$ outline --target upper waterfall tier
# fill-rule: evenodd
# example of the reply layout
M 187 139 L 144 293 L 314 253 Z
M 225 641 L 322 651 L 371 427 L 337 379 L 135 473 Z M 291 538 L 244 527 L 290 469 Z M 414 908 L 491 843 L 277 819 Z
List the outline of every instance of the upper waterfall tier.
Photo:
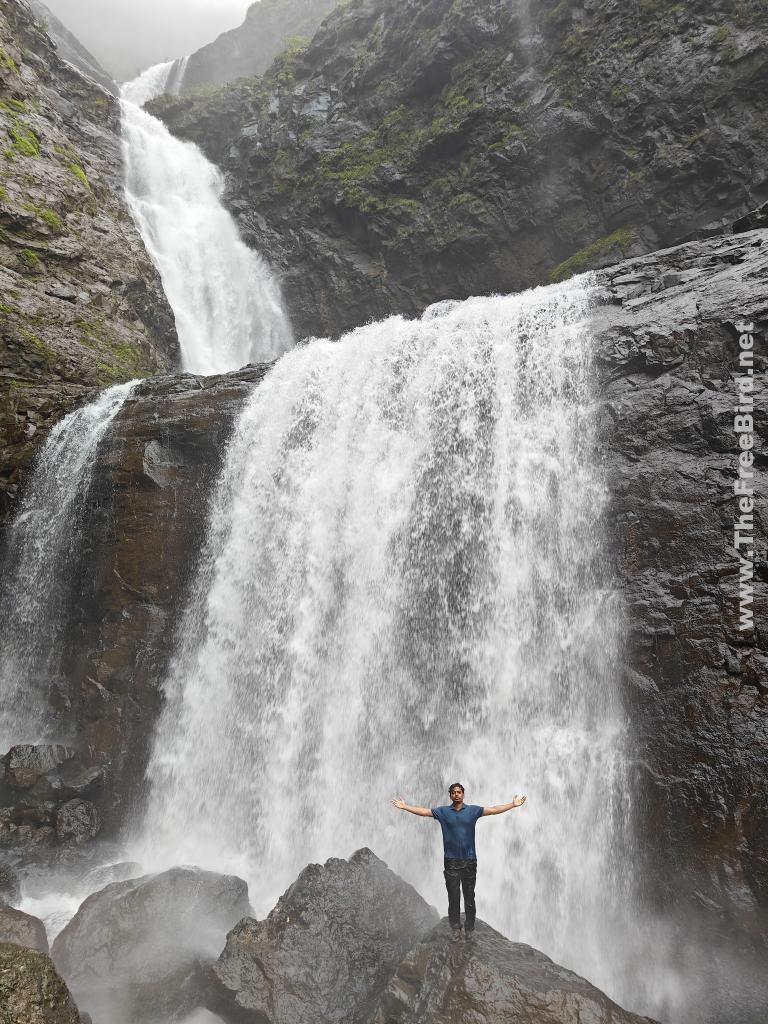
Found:
M 292 333 L 283 306 L 279 284 L 263 259 L 243 242 L 232 218 L 222 205 L 223 177 L 195 145 L 176 140 L 161 122 L 141 109 L 143 104 L 164 91 L 175 66 L 173 62 L 152 67 L 122 89 L 123 134 L 126 168 L 126 191 L 129 205 L 147 248 L 159 268 L 168 299 L 175 314 L 184 370 L 211 374 L 236 369 L 252 362 L 272 360 L 292 345 Z

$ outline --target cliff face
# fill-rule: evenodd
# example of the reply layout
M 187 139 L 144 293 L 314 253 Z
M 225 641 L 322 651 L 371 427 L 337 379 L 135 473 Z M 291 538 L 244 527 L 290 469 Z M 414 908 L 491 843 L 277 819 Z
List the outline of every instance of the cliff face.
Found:
M 8 514 L 23 469 L 31 460 L 48 427 L 70 407 L 98 387 L 173 368 L 178 358 L 175 325 L 156 271 L 133 224 L 122 193 L 122 161 L 117 100 L 62 59 L 48 36 L 23 0 L 0 0 L 0 371 L 0 522 Z
M 733 419 L 738 361 L 735 323 L 743 318 L 755 323 L 755 373 L 761 381 L 768 365 L 768 229 L 686 245 L 621 263 L 599 273 L 604 298 L 596 319 L 602 450 L 611 497 L 612 558 L 627 610 L 625 687 L 637 774 L 636 823 L 642 831 L 647 898 L 663 915 L 670 911 L 686 927 L 682 953 L 704 944 L 712 956 L 741 961 L 745 1007 L 760 1005 L 758 966 L 768 938 L 768 802 L 763 781 L 768 773 L 768 635 L 768 579 L 765 574 L 768 503 L 761 494 L 755 504 L 756 565 L 753 634 L 738 631 L 737 560 L 733 550 L 735 442 Z M 102 835 L 114 834 L 142 795 L 145 765 L 178 619 L 203 536 L 206 502 L 217 476 L 233 420 L 267 367 L 205 380 L 188 375 L 146 381 L 121 411 L 95 468 L 94 513 L 86 532 L 91 539 L 89 596 L 73 615 L 72 644 L 66 660 L 68 698 L 51 711 L 55 742 L 66 743 L 82 774 L 98 769 L 101 789 L 81 793 L 69 783 L 58 788 L 63 800 L 86 795 L 104 820 Z M 703 971 L 699 1021 L 731 1019 L 733 992 L 721 993 Z M 755 392 L 755 464 L 765 466 L 768 455 L 768 397 L 763 386 Z M 28 860 L 54 854 L 62 840 L 48 831 L 26 830 L 23 856 Z M 13 834 L 3 832 L 0 812 L 0 845 L 13 845 Z M 762 1022 L 765 1016 L 745 1011 L 740 1020 Z M 41 758 L 26 751 L 24 764 Z
M 768 198 L 764 95 L 768 82 L 768 8 L 759 0 L 696 0 L 680 5 L 662 0 L 552 0 L 511 4 L 502 0 L 353 0 L 331 13 L 306 49 L 293 44 L 261 79 L 234 84 L 213 95 L 159 100 L 152 107 L 178 135 L 195 140 L 228 174 L 227 198 L 247 240 L 280 269 L 292 320 L 300 334 L 332 335 L 389 312 L 415 313 L 440 298 L 512 291 L 716 231 Z
M 307 41 L 314 35 L 322 20 L 337 4 L 339 0 L 260 0 L 250 7 L 242 25 L 221 35 L 211 43 L 192 54 L 187 63 L 181 85 L 182 93 L 187 94 L 203 86 L 222 85 L 239 79 L 263 74 L 280 52 L 284 50 L 291 39 Z

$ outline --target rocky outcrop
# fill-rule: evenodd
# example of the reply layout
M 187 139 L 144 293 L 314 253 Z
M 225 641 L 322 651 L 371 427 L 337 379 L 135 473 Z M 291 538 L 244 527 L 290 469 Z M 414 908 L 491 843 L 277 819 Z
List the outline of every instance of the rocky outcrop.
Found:
M 754 630 L 739 629 L 739 559 L 734 548 L 734 525 L 743 512 L 733 488 L 739 473 L 739 436 L 734 429 L 734 408 L 753 396 L 754 463 L 758 477 L 768 462 L 768 393 L 764 387 L 768 356 L 768 233 L 764 230 L 624 262 L 604 274 L 611 302 L 601 331 L 602 417 L 603 452 L 612 499 L 609 513 L 615 561 L 626 603 L 625 692 L 636 750 L 636 820 L 646 860 L 638 873 L 649 881 L 644 893 L 662 917 L 673 916 L 680 928 L 676 953 L 682 962 L 694 950 L 703 950 L 694 1020 L 760 1020 L 768 1014 L 768 989 L 759 981 L 768 943 L 768 797 L 761 781 L 768 776 L 768 581 L 766 550 L 768 498 L 757 483 L 753 509 L 754 549 Z M 738 391 L 741 321 L 754 327 L 754 393 Z M 716 977 L 729 977 L 729 991 L 724 992 Z
M 135 228 L 123 197 L 119 107 L 116 99 L 62 58 L 24 0 L 0 0 L 0 313 L 0 522 L 4 519 L 17 492 L 21 473 L 33 458 L 48 428 L 76 403 L 84 400 L 98 387 L 175 367 L 178 349 L 173 318 L 154 267 Z
M 36 918 L 11 907 L 0 904 L 0 944 L 11 944 L 39 951 L 47 955 L 49 951 L 47 936 L 44 924 Z
M 15 1024 L 85 1024 L 85 1018 L 81 1018 L 65 984 L 56 972 L 49 958 L 40 952 L 0 942 L 0 1010 L 4 1019 Z
M 370 850 L 361 849 L 348 860 L 330 859 L 323 865 L 308 865 L 263 922 L 247 919 L 239 923 L 227 937 L 226 948 L 211 969 L 212 985 L 207 999 L 210 1008 L 233 1020 L 261 1024 L 315 1024 L 319 1020 L 349 1024 L 366 1024 L 389 977 L 407 950 L 437 921 L 437 915 L 411 887 L 387 868 Z
M 98 1020 L 108 1020 L 113 1024 L 180 1018 L 200 1004 L 198 957 L 212 957 L 219 951 L 228 928 L 250 911 L 246 883 L 234 876 L 220 875 L 194 868 L 175 868 L 161 874 L 112 884 L 89 897 L 53 943 L 53 959 L 80 1002 Z
M 222 85 L 244 77 L 250 78 L 264 73 L 281 51 L 293 43 L 309 41 L 326 15 L 337 5 L 338 0 L 260 0 L 251 5 L 241 26 L 220 35 L 216 40 L 193 53 L 185 64 L 180 89 L 185 94 L 205 86 Z
M 529 946 L 511 942 L 480 920 L 472 941 L 456 945 L 451 942 L 447 921 L 443 921 L 409 952 L 399 966 L 382 997 L 371 1024 L 463 1024 L 475 1020 L 490 1024 L 580 1024 L 587 1020 L 592 1024 L 654 1024 L 648 1019 L 623 1010 L 587 981 L 553 962 L 543 954 Z
M 43 849 L 78 846 L 95 838 L 101 829 L 101 815 L 90 798 L 100 796 L 104 781 L 104 769 L 85 760 L 74 750 L 59 744 L 25 745 L 14 746 L 0 761 L 0 849 L 10 850 L 17 857 L 24 854 L 33 855 Z
M 398 312 L 413 316 L 434 300 L 515 290 L 720 230 L 768 198 L 768 168 L 763 141 L 763 99 L 768 81 L 768 10 L 762 0 L 695 0 L 681 5 L 649 0 L 549 0 L 538 3 L 353 0 L 329 14 L 307 48 L 292 44 L 262 78 L 234 84 L 212 95 L 157 101 L 152 107 L 179 136 L 197 141 L 228 176 L 227 201 L 245 236 L 281 273 L 287 305 L 298 335 L 335 335 L 372 319 Z

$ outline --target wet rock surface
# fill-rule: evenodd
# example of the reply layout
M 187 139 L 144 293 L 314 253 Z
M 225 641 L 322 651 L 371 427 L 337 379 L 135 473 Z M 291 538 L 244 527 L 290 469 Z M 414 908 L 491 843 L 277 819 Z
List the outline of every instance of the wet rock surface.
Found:
M 211 981 L 206 1000 L 210 1009 L 232 1020 L 265 1024 L 316 1024 L 317 1020 L 365 1024 L 395 967 L 409 948 L 437 921 L 437 914 L 414 889 L 388 869 L 370 850 L 362 849 L 348 860 L 332 859 L 322 865 L 309 865 L 282 897 L 265 921 L 243 920 L 228 934 L 226 947 L 210 971 Z
M 114 96 L 66 61 L 24 0 L 0 0 L 0 329 L 0 524 L 11 511 L 22 477 L 51 426 L 67 411 L 92 396 L 96 388 L 176 367 L 178 348 L 173 318 L 156 271 L 135 228 L 123 195 L 119 104 Z
M 47 955 L 49 951 L 46 929 L 42 921 L 36 918 L 11 907 L 0 904 L 0 944 L 8 943 L 31 949 L 37 950 Z
M 23 744 L 13 747 L 0 761 L 0 849 L 6 850 L 6 856 L 20 863 L 34 861 L 40 852 L 47 849 L 59 850 L 89 842 L 100 833 L 102 816 L 93 801 L 101 796 L 104 780 L 104 767 L 91 764 L 89 753 L 81 757 L 75 749 L 59 744 Z
M 53 944 L 53 959 L 80 1003 L 95 1019 L 117 1024 L 165 1019 L 184 1015 L 200 1004 L 198 957 L 211 958 L 220 950 L 227 930 L 250 911 L 246 883 L 234 876 L 220 875 L 194 868 L 175 868 L 161 874 L 113 883 L 88 898 Z
M 444 920 L 410 951 L 400 964 L 381 999 L 371 1024 L 466 1024 L 470 1021 L 482 1021 L 486 1024 L 582 1024 L 654 1024 L 648 1019 L 623 1010 L 586 980 L 558 965 L 532 947 L 510 941 L 480 920 L 472 942 L 451 943 L 448 922 Z
M 517 290 L 692 238 L 715 234 L 768 199 L 768 162 L 765 156 L 763 98 L 768 80 L 768 10 L 760 0 L 690 0 L 686 4 L 616 0 L 549 0 L 539 3 L 352 0 L 329 14 L 307 48 L 292 43 L 262 78 L 235 83 L 216 94 L 156 101 L 151 107 L 178 135 L 197 141 L 228 176 L 226 200 L 247 239 L 280 271 L 292 322 L 299 335 L 337 335 L 355 326 L 397 312 L 415 316 L 435 300 Z

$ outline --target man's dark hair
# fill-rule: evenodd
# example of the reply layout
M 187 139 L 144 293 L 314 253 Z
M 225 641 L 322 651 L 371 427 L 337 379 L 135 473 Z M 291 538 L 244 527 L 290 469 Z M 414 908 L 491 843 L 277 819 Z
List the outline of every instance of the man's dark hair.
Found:
M 464 787 L 461 783 L 457 782 L 452 784 L 449 787 L 449 796 L 451 792 L 451 791 L 457 788 L 461 789 L 462 793 L 465 792 Z

